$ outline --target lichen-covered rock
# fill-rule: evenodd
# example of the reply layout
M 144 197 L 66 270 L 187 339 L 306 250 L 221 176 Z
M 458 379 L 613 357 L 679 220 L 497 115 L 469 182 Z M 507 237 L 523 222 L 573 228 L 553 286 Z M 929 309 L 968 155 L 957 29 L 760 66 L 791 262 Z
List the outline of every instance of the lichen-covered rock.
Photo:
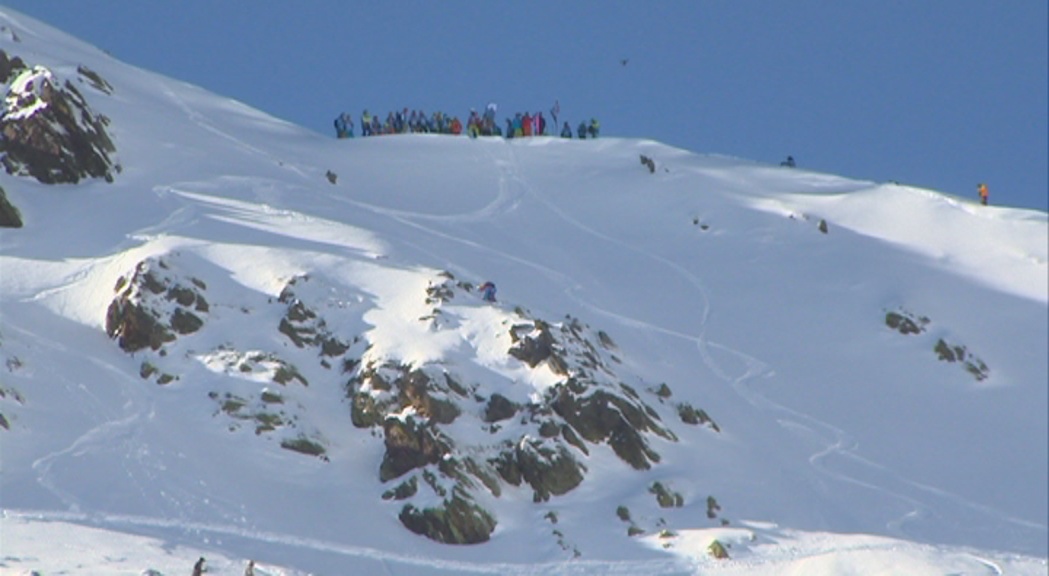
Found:
M 533 488 L 533 500 L 537 502 L 546 501 L 553 495 L 562 495 L 572 490 L 582 482 L 586 468 L 576 460 L 565 446 L 560 444 L 545 445 L 539 442 L 525 439 L 516 445 L 512 451 L 505 451 L 493 461 L 502 478 L 511 484 L 519 485 L 522 481 Z
M 658 505 L 662 508 L 682 507 L 684 504 L 684 500 L 681 494 L 674 491 L 662 483 L 657 481 L 652 484 L 649 489 L 649 493 L 655 495 Z
M 461 493 L 456 493 L 450 499 L 446 500 L 439 506 L 420 509 L 411 504 L 405 504 L 399 516 L 402 524 L 413 532 L 443 543 L 456 544 L 474 544 L 488 541 L 496 525 L 495 519 L 485 510 Z
M 112 182 L 114 171 L 120 170 L 110 156 L 117 150 L 106 130 L 109 119 L 93 111 L 83 96 L 70 81 L 61 82 L 49 69 L 41 66 L 28 67 L 20 58 L 10 58 L 0 50 L 0 72 L 7 85 L 4 110 L 0 118 L 0 162 L 9 174 L 30 176 L 45 184 L 75 183 L 84 178 L 102 178 Z M 96 73 L 99 82 L 105 82 Z

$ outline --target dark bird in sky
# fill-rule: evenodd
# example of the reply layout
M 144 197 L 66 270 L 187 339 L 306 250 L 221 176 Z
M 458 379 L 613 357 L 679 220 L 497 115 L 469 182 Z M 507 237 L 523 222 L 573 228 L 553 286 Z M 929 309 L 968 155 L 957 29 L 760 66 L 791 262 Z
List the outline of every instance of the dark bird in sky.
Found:
M 620 62 L 622 66 L 626 66 L 629 60 L 629 59 L 624 58 L 626 59 L 621 59 Z

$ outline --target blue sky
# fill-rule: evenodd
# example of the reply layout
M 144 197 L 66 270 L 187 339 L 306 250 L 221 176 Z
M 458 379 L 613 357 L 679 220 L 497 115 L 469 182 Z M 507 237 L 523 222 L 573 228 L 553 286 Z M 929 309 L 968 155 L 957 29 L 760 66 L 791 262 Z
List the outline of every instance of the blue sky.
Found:
M 649 2 L 536 0 L 526 2 L 432 1 L 406 2 L 199 0 L 173 2 L 126 0 L 11 0 L 5 4 L 103 48 L 121 60 L 199 85 L 318 132 L 332 134 L 332 118 L 345 109 L 358 118 L 364 108 L 381 113 L 404 107 L 462 115 L 495 100 L 501 118 L 514 111 L 548 111 L 556 98 L 569 122 L 598 117 L 604 135 L 649 138 L 701 153 L 727 154 L 774 164 L 792 154 L 800 167 L 852 177 L 924 186 L 975 200 L 977 182 L 988 182 L 992 204 L 1046 209 L 1049 202 L 1049 57 L 1046 0 L 898 0 L 678 1 Z

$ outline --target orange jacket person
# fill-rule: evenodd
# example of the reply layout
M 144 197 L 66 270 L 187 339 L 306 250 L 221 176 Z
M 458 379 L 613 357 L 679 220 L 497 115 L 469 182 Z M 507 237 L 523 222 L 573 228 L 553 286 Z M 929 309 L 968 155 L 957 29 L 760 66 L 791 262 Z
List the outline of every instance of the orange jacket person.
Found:
M 978 186 L 978 191 L 981 201 L 981 205 L 988 205 L 988 189 L 986 183 L 980 183 Z

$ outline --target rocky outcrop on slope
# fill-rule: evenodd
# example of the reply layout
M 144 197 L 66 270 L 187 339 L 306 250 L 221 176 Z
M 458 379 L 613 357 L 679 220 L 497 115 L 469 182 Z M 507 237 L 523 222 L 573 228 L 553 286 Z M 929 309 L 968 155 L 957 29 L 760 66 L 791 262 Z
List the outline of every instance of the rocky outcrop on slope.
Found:
M 195 278 L 185 279 L 162 258 L 150 258 L 139 263 L 129 278 L 121 277 L 114 289 L 116 295 L 107 310 L 105 329 L 110 338 L 116 339 L 120 347 L 126 351 L 133 352 L 146 348 L 158 351 L 165 343 L 175 340 L 177 336 L 190 334 L 200 329 L 209 310 L 209 304 L 202 294 L 206 287 L 204 282 Z
M 222 307 L 236 312 L 231 316 L 216 319 L 206 296 L 208 284 L 189 271 L 190 266 L 182 254 L 176 252 L 139 261 L 132 273 L 119 279 L 115 288 L 116 294 L 107 311 L 105 326 L 107 333 L 125 351 L 142 355 L 140 377 L 162 385 L 180 381 L 184 375 L 203 366 L 213 377 L 208 379 L 207 396 L 215 405 L 214 416 L 225 418 L 230 432 L 248 429 L 257 435 L 276 440 L 281 448 L 327 460 L 327 440 L 313 424 L 294 389 L 308 387 L 311 383 L 296 364 L 286 359 L 287 351 L 252 348 L 254 333 L 235 341 L 226 341 L 203 352 L 196 351 L 196 340 L 209 327 L 218 333 L 241 334 L 243 323 L 255 314 L 280 318 L 271 335 L 261 338 L 273 344 L 286 337 L 300 360 L 309 357 L 315 348 L 321 370 L 335 372 L 331 361 L 349 347 L 325 330 L 324 319 L 295 296 L 295 291 L 309 282 L 309 277 L 297 277 L 290 280 L 277 300 L 269 298 L 261 309 L 241 303 L 232 306 L 225 302 Z M 250 291 L 236 294 L 238 299 L 250 300 Z M 333 363 L 344 367 L 342 360 Z
M 604 444 L 632 469 L 647 470 L 661 459 L 651 439 L 677 440 L 655 411 L 634 389 L 619 380 L 611 339 L 571 317 L 557 324 L 535 318 L 521 309 L 506 313 L 504 339 L 507 362 L 519 361 L 523 370 L 550 382 L 539 395 L 526 392 L 529 384 L 504 380 L 492 374 L 492 381 L 466 379 L 446 362 L 410 366 L 390 361 L 364 360 L 347 385 L 352 420 L 357 427 L 382 430 L 386 451 L 379 471 L 380 481 L 397 483 L 385 493 L 385 498 L 405 501 L 400 518 L 408 529 L 445 543 L 474 543 L 488 540 L 496 520 L 477 503 L 487 495 L 499 497 L 506 486 L 528 487 L 537 503 L 568 492 L 582 484 L 588 471 L 583 459 Z M 470 284 L 460 283 L 446 273 L 442 282 L 428 289 L 428 302 L 434 305 L 433 313 L 419 320 L 431 323 L 435 331 L 457 329 L 456 312 L 447 305 L 456 300 L 477 300 Z M 486 443 L 458 438 L 453 430 L 480 429 L 490 438 Z M 436 507 L 415 502 L 433 502 L 435 497 L 442 503 Z
M 93 111 L 80 91 L 69 81 L 61 82 L 52 71 L 42 66 L 29 66 L 18 57 L 11 57 L 0 49 L 0 77 L 6 85 L 5 106 L 0 119 L 0 162 L 9 174 L 32 177 L 43 183 L 75 183 L 84 178 L 102 178 L 112 182 L 114 171 L 119 172 L 119 166 L 111 159 L 117 150 L 106 130 L 110 119 Z M 96 73 L 81 66 L 78 73 L 94 88 L 104 93 L 112 92 L 112 87 Z
M 307 397 L 329 406 L 337 397 L 346 401 L 346 424 L 382 441 L 382 456 L 375 473 L 387 487 L 381 497 L 399 504 L 398 518 L 408 530 L 443 543 L 474 544 L 489 540 L 499 520 L 487 503 L 509 490 L 526 489 L 536 503 L 572 492 L 587 479 L 587 460 L 603 453 L 622 462 L 625 470 L 649 470 L 661 462 L 657 443 L 677 440 L 656 409 L 675 419 L 682 409 L 667 402 L 672 393 L 666 384 L 636 390 L 623 380 L 640 381 L 622 370 L 613 339 L 570 316 L 553 323 L 520 309 L 510 310 L 481 301 L 473 286 L 444 273 L 436 276 L 417 302 L 429 312 L 382 315 L 383 321 L 404 325 L 375 327 L 375 303 L 353 288 L 304 274 L 288 280 L 278 296 L 230 306 L 237 320 L 210 313 L 206 282 L 189 273 L 176 253 L 139 262 L 133 273 L 119 281 L 106 318 L 106 331 L 125 351 L 146 353 L 142 376 L 163 384 L 180 378 L 176 356 L 195 359 L 209 370 L 208 396 L 231 432 L 247 429 L 261 437 L 278 439 L 280 447 L 328 461 L 332 438 L 344 437 L 347 431 L 333 429 L 331 418 L 312 418 Z M 388 352 L 404 344 L 379 340 L 377 334 L 414 334 L 418 340 L 467 341 L 453 356 L 410 363 Z M 269 334 L 243 334 L 244 315 L 260 317 L 273 328 Z M 209 330 L 226 340 L 208 353 L 192 352 L 211 339 L 201 335 Z M 711 424 L 705 412 L 689 409 L 687 419 Z M 481 321 L 492 327 L 479 336 L 466 327 Z M 252 348 L 260 342 L 278 345 L 268 351 Z M 249 294 L 235 296 L 238 302 L 252 301 Z
M 936 340 L 932 347 L 934 352 L 939 360 L 952 364 L 957 363 L 968 373 L 979 382 L 988 378 L 990 374 L 990 369 L 983 360 L 968 350 L 966 346 L 949 342 L 941 337 Z M 904 335 L 923 335 L 931 323 L 929 317 L 917 315 L 901 308 L 902 309 L 886 312 L 885 323 L 888 327 Z
M 21 228 L 23 224 L 19 210 L 7 199 L 6 191 L 0 186 L 0 227 L 13 228 Z

